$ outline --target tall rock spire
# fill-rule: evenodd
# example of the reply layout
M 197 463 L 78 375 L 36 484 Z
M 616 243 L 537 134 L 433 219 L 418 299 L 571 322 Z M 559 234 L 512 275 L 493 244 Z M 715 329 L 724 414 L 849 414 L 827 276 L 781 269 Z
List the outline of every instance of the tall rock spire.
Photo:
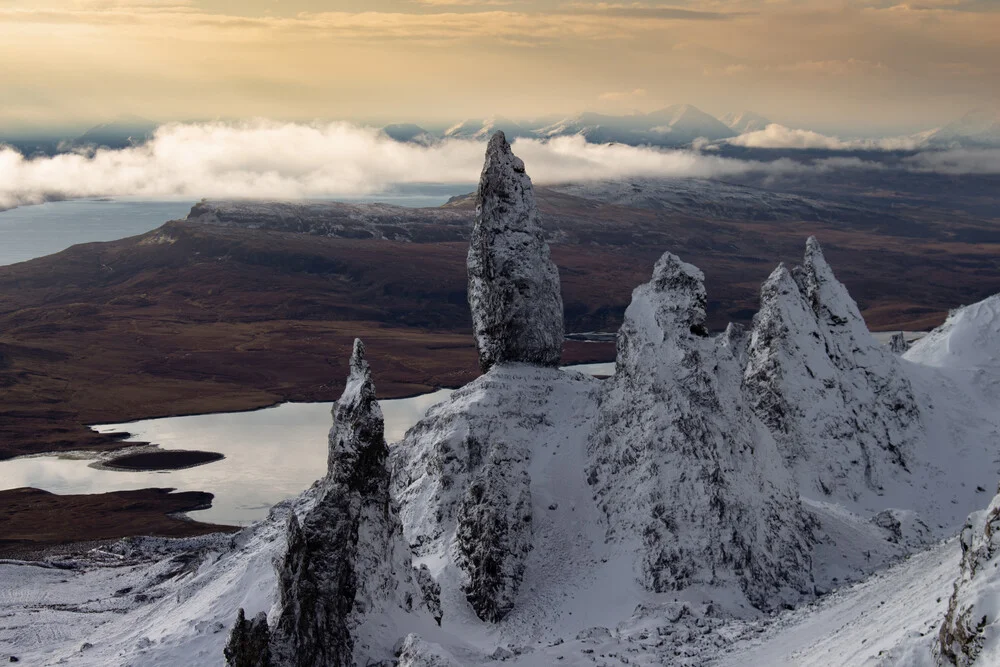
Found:
M 486 371 L 498 362 L 522 362 L 551 366 L 559 365 L 564 332 L 563 308 L 558 271 L 553 262 L 541 228 L 531 182 L 521 159 L 514 155 L 503 133 L 498 131 L 490 139 L 478 188 L 476 216 L 467 262 L 469 278 L 468 295 L 481 368 Z
M 293 514 L 288 529 L 288 551 L 279 569 L 281 612 L 274 634 L 274 648 L 278 664 L 300 667 L 333 667 L 372 663 L 391 658 L 391 636 L 376 623 L 366 625 L 361 621 L 372 615 L 415 612 L 415 603 L 422 598 L 414 576 L 408 545 L 404 542 L 397 507 L 390 494 L 390 474 L 386 466 L 388 451 L 384 436 L 384 423 L 361 340 L 355 340 L 348 379 L 342 397 L 333 408 L 333 424 L 329 436 L 328 471 L 315 489 L 316 501 L 299 522 Z
M 803 495 L 815 498 L 834 497 L 861 504 L 866 510 L 877 511 L 882 503 L 878 498 L 886 481 L 905 474 L 920 435 L 919 413 L 913 391 L 895 356 L 872 337 L 854 300 L 832 272 L 815 237 L 809 237 L 802 266 L 789 270 L 781 264 L 761 287 L 761 306 L 751 332 L 743 383 L 745 396 L 756 415 L 770 428 L 785 459 L 796 473 Z

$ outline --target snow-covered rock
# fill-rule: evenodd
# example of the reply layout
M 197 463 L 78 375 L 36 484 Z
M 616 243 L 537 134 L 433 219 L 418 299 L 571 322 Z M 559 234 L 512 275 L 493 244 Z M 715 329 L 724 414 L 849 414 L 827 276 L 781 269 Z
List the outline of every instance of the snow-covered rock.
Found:
M 745 394 L 754 412 L 771 430 L 785 459 L 795 472 L 802 494 L 817 498 L 832 497 L 853 502 L 865 494 L 878 494 L 889 477 L 906 475 L 921 433 L 920 413 L 910 383 L 893 352 L 880 345 L 869 332 L 856 305 L 830 268 L 815 237 L 808 240 L 803 266 L 791 270 L 779 265 L 761 288 L 761 308 L 753 321 L 743 382 Z
M 328 472 L 315 488 L 316 502 L 299 523 L 293 514 L 288 527 L 288 550 L 279 569 L 280 613 L 274 633 L 274 651 L 277 664 L 321 667 L 361 664 L 390 659 L 395 639 L 393 617 L 417 611 L 431 613 L 417 605 L 424 597 L 415 581 L 409 550 L 404 541 L 396 506 L 391 496 L 383 420 L 361 341 L 356 339 L 350 363 L 350 372 L 342 398 L 335 404 L 329 440 Z
M 237 618 L 224 653 L 228 667 L 271 667 L 270 634 L 266 613 L 262 611 L 250 621 L 246 621 L 244 609 L 240 608 Z
M 1000 492 L 985 510 L 971 515 L 960 535 L 962 554 L 960 573 L 954 585 L 954 590 L 949 600 L 948 609 L 940 629 L 935 649 L 941 664 L 965 667 L 972 665 L 993 665 L 1000 656 Z M 985 651 L 989 656 L 981 656 Z
M 584 489 L 582 453 L 590 416 L 596 409 L 596 394 L 600 381 L 585 375 L 523 364 L 499 364 L 434 408 L 392 450 L 394 494 L 399 499 L 405 533 L 417 556 L 429 564 L 439 582 L 457 581 L 462 595 L 482 620 L 499 621 L 511 611 L 534 555 L 543 560 L 570 547 L 552 537 L 550 522 L 563 520 L 573 505 L 559 495 L 575 485 Z M 553 478 L 565 477 L 562 489 L 550 488 Z M 561 511 L 549 509 L 562 501 L 568 506 Z M 558 466 L 559 476 L 546 472 L 548 466 Z M 588 526 L 576 527 L 585 534 Z
M 400 653 L 396 667 L 460 667 L 460 663 L 439 645 L 430 643 L 424 640 L 418 634 L 412 633 L 405 637 L 400 647 Z
M 1000 349 L 996 348 L 1000 340 L 1000 295 L 995 295 L 977 303 L 952 311 L 944 324 L 913 344 L 905 356 L 907 360 L 927 366 L 961 369 L 1000 369 Z
M 496 132 L 490 140 L 477 192 L 476 218 L 468 255 L 469 290 L 468 297 L 481 366 L 484 372 L 497 362 L 526 362 L 549 366 L 558 366 L 564 336 L 563 309 L 558 270 L 550 258 L 548 246 L 544 239 L 530 179 L 526 173 L 524 163 L 513 154 L 503 132 Z
M 717 341 L 708 336 L 704 325 L 706 300 L 702 272 L 667 252 L 656 264 L 651 282 L 636 288 L 619 334 L 616 373 L 603 397 L 596 428 L 589 446 L 590 465 L 588 479 L 608 523 L 608 540 L 634 545 L 641 584 L 650 591 L 661 592 L 701 585 L 733 588 L 759 608 L 769 608 L 811 593 L 811 529 L 773 440 L 742 399 L 740 388 L 742 350 L 738 328 Z
M 895 354 L 900 355 L 904 354 L 909 349 L 909 345 L 903 332 L 896 332 L 891 337 L 888 344 L 889 349 Z

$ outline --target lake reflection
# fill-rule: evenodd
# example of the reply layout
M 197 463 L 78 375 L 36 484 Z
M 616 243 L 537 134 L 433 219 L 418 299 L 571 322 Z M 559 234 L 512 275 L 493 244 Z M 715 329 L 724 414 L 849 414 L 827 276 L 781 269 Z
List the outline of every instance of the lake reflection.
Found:
M 97 469 L 91 466 L 93 460 L 84 456 L 42 456 L 0 461 L 0 489 L 32 487 L 60 494 L 85 494 L 166 486 L 181 491 L 206 491 L 216 494 L 211 509 L 188 513 L 193 518 L 205 522 L 242 525 L 263 518 L 274 503 L 298 495 L 326 472 L 327 435 L 332 423 L 331 403 L 288 403 L 256 411 L 153 419 L 128 423 L 94 426 L 98 432 L 129 432 L 131 441 L 153 443 L 167 450 L 189 449 L 222 453 L 226 459 L 184 470 L 145 472 Z M 385 420 L 386 440 L 391 443 L 399 441 L 413 424 L 420 420 L 432 406 L 446 399 L 452 390 L 441 390 L 412 398 L 380 401 Z M 572 369 L 595 375 L 613 375 L 614 363 L 575 365 Z
M 34 487 L 61 494 L 80 494 L 157 487 L 170 487 L 182 491 L 208 491 L 216 494 L 210 509 L 190 513 L 191 517 L 201 521 L 229 524 L 243 524 L 265 517 L 270 506 L 279 501 L 297 495 L 324 474 L 326 468 L 327 434 L 332 423 L 330 403 L 287 403 L 263 410 L 156 419 L 93 427 L 100 432 L 128 431 L 132 436 L 129 441 L 150 442 L 168 450 L 191 449 L 223 453 L 226 458 L 218 462 L 182 470 L 151 472 L 138 472 L 96 469 L 90 466 L 91 460 L 52 456 L 16 459 L 0 463 L 0 488 Z M 385 417 L 387 441 L 395 442 L 435 404 L 446 399 L 452 391 L 441 390 L 416 397 L 380 402 Z

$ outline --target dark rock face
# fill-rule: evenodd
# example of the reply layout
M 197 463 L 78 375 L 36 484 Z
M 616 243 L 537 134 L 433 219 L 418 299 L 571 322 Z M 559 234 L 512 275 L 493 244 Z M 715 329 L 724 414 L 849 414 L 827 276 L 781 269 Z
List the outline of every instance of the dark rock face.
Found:
M 390 476 L 385 464 L 388 453 L 384 437 L 384 425 L 361 340 L 355 341 L 347 385 L 333 412 L 334 421 L 329 438 L 328 473 L 316 487 L 317 499 L 300 524 L 293 515 L 288 527 L 288 551 L 279 570 L 281 613 L 275 632 L 275 652 L 283 664 L 305 667 L 333 667 L 346 666 L 380 657 L 377 644 L 386 638 L 361 637 L 358 632 L 367 616 L 397 609 L 409 613 L 419 599 L 408 550 L 403 542 L 396 506 L 389 493 Z
M 651 282 L 637 288 L 619 334 L 616 376 L 609 380 L 588 451 L 590 466 L 588 476 L 598 503 L 608 518 L 608 540 L 640 544 L 636 561 L 642 586 L 659 593 L 701 584 L 737 588 L 757 607 L 767 609 L 795 600 L 811 591 L 811 525 L 805 517 L 772 437 L 744 403 L 740 391 L 743 336 L 735 327 L 720 339 L 708 338 L 704 327 L 706 298 L 702 272 L 667 252 L 656 264 Z
M 998 621 L 993 612 L 996 606 L 994 589 L 988 585 L 1000 562 L 1000 492 L 984 512 L 978 512 L 970 516 L 960 535 L 962 557 L 959 576 L 956 580 L 945 618 L 940 628 L 935 648 L 939 663 L 959 667 L 966 667 L 975 664 L 992 626 Z
M 238 612 L 237 619 L 224 652 L 227 667 L 272 667 L 270 648 L 270 634 L 266 616 L 263 611 L 250 621 L 246 620 L 244 611 L 241 607 Z
M 743 383 L 745 396 L 757 416 L 770 428 L 788 464 L 795 470 L 804 493 L 855 500 L 865 491 L 880 491 L 888 476 L 903 473 L 920 434 L 919 411 L 909 382 L 894 355 L 872 337 L 847 289 L 836 279 L 815 238 L 808 239 L 803 265 L 791 271 L 780 265 L 761 287 L 761 305 L 751 331 Z
M 439 626 L 443 616 L 441 604 L 441 587 L 434 579 L 426 565 L 422 564 L 415 572 L 416 580 L 422 594 L 423 603 L 430 613 Z
M 889 348 L 894 354 L 901 355 L 905 353 L 909 348 L 909 344 L 906 340 L 904 334 L 901 332 L 896 332 L 890 339 L 889 344 Z
M 477 194 L 476 219 L 467 260 L 469 279 L 468 297 L 481 366 L 484 372 L 498 362 L 525 362 L 548 366 L 558 366 L 564 336 L 563 307 L 558 271 L 551 259 L 541 228 L 531 182 L 520 159 L 513 155 L 503 133 L 497 131 L 489 142 Z
M 456 536 L 458 551 L 457 563 L 468 578 L 462 587 L 468 601 L 480 618 L 489 622 L 501 621 L 513 607 L 516 595 L 524 573 L 524 557 L 531 548 L 532 511 L 529 474 L 524 470 L 525 462 L 513 456 L 502 443 L 492 448 L 489 461 L 483 466 L 467 488 L 459 509 Z

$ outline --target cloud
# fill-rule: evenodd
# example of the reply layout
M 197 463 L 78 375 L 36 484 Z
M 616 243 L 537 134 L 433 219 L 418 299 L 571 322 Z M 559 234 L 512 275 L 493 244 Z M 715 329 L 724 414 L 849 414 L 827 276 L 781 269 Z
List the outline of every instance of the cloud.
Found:
M 420 5 L 438 7 L 461 6 L 504 6 L 514 4 L 516 0 L 409 0 Z
M 687 20 L 708 21 L 727 20 L 738 14 L 713 11 L 695 10 L 665 5 L 640 2 L 622 3 L 596 2 L 569 2 L 561 5 L 563 9 L 587 13 L 598 13 L 608 16 L 628 18 L 676 20 Z
M 41 202 L 45 200 L 92 196 L 300 198 L 375 194 L 398 184 L 423 182 L 470 183 L 477 181 L 482 165 L 484 143 L 465 140 L 447 140 L 428 146 L 396 142 L 378 130 L 344 123 L 316 124 L 282 123 L 262 120 L 244 123 L 171 124 L 159 128 L 147 144 L 130 148 L 27 159 L 12 148 L 0 148 L 0 208 Z M 593 145 L 576 136 L 547 141 L 517 140 L 514 148 L 525 160 L 536 183 L 642 176 L 726 176 L 757 170 L 777 172 L 795 168 L 790 162 L 767 164 L 703 155 L 696 151 L 666 150 L 618 145 Z
M 124 149 L 63 154 L 52 157 L 26 158 L 11 147 L 0 147 L 0 209 L 50 200 L 101 196 L 180 197 L 236 197 L 277 199 L 374 195 L 405 183 L 474 183 L 479 177 L 485 143 L 471 140 L 444 140 L 428 146 L 394 141 L 378 129 L 345 123 L 307 124 L 259 120 L 241 123 L 172 124 L 160 127 L 147 144 Z M 546 141 L 522 138 L 514 141 L 514 150 L 523 158 L 534 181 L 539 184 L 638 177 L 722 178 L 755 173 L 772 176 L 839 169 L 900 169 L 954 174 L 975 173 L 1000 173 L 1000 149 L 927 151 L 908 157 L 896 167 L 856 158 L 830 158 L 806 162 L 782 159 L 767 162 L 724 157 L 695 150 L 671 150 L 615 144 L 589 144 L 580 136 L 566 136 Z M 845 142 L 818 134 L 774 125 L 761 132 L 743 136 L 741 145 L 836 149 L 886 145 L 869 142 Z M 754 134 L 769 141 L 745 141 Z
M 922 152 L 916 155 L 909 157 L 904 161 L 909 168 L 916 171 L 940 173 L 954 175 L 979 174 L 1000 174 L 1000 148 L 985 148 L 983 149 L 954 149 Z
M 772 123 L 762 130 L 746 133 L 727 140 L 729 144 L 751 148 L 786 149 L 816 149 L 845 151 L 860 150 L 915 150 L 923 144 L 924 140 L 917 137 L 903 137 L 871 139 L 844 140 L 807 130 L 790 128 Z

